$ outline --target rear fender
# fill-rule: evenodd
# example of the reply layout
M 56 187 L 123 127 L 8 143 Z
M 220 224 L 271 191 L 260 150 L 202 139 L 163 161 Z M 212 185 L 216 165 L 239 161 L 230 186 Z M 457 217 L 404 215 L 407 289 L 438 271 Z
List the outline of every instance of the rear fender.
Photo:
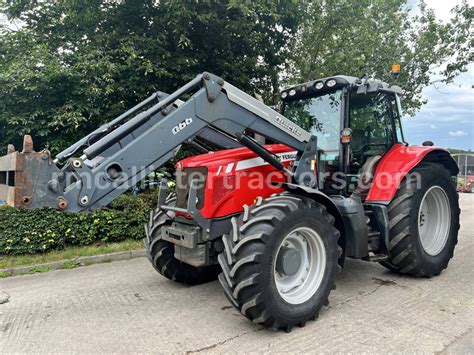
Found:
M 387 204 L 393 199 L 402 181 L 406 175 L 422 162 L 434 162 L 442 164 L 454 176 L 458 174 L 459 169 L 455 161 L 451 156 L 448 151 L 441 147 L 429 146 L 407 146 L 400 144 L 396 144 L 383 156 L 376 169 L 370 190 L 367 196 L 366 202 L 375 202 Z
M 289 192 L 310 198 L 319 203 L 325 206 L 327 210 L 335 219 L 335 227 L 340 231 L 341 235 L 338 241 L 339 246 L 342 248 L 343 252 L 340 257 L 339 262 L 340 266 L 343 267 L 346 253 L 346 240 L 347 232 L 342 215 L 336 205 L 330 197 L 318 190 L 307 187 L 294 184 L 290 183 L 284 183 L 278 182 L 277 184 L 282 187 Z

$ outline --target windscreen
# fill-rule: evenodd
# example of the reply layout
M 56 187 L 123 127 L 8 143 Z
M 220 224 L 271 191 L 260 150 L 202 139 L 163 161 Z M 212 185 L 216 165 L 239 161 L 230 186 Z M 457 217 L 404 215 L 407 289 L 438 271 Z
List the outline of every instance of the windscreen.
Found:
M 334 151 L 335 152 L 339 150 L 340 125 L 342 105 L 341 106 L 342 91 L 339 90 L 316 97 L 307 98 L 286 102 L 283 111 L 284 116 L 291 120 L 301 127 L 308 131 L 313 135 L 317 136 L 318 140 L 318 148 L 328 152 Z

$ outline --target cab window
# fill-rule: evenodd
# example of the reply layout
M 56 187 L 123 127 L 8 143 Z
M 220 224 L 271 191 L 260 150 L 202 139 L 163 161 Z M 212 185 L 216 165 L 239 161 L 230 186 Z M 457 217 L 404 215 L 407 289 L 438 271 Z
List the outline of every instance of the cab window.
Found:
M 392 119 L 390 103 L 385 94 L 380 92 L 376 93 L 360 94 L 351 93 L 349 100 L 349 126 L 352 130 L 352 137 L 351 150 L 355 158 L 359 160 L 363 163 L 366 157 L 383 153 L 394 144 L 394 139 Z
M 387 95 L 390 101 L 392 112 L 393 117 L 396 136 L 396 140 L 401 143 L 405 143 L 401 121 L 401 107 L 400 100 L 398 96 L 399 95 L 391 94 L 392 95 Z
M 339 166 L 340 142 L 340 132 L 342 112 L 342 90 L 337 90 L 315 97 L 286 102 L 282 113 L 288 118 L 313 135 L 317 137 L 317 142 L 319 153 L 319 161 L 318 168 L 319 172 L 329 173 L 327 177 L 322 177 L 320 183 L 323 184 L 322 191 L 329 191 L 333 182 L 332 177 L 332 173 L 338 172 Z

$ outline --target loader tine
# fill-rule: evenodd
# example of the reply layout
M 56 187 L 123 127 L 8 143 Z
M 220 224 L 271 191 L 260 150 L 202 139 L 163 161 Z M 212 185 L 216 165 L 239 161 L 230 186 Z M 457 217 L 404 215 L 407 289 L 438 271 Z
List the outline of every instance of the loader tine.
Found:
M 33 141 L 31 135 L 26 135 L 24 136 L 23 145 L 23 149 L 22 153 L 29 153 L 34 152 L 33 145 Z

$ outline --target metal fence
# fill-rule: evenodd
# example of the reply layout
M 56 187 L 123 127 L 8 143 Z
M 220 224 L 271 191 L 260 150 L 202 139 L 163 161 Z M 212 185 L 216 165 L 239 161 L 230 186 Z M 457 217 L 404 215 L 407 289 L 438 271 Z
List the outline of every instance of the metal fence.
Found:
M 462 154 L 453 154 L 453 157 L 456 161 L 460 170 L 458 177 L 458 191 L 463 192 L 474 192 L 474 154 L 468 153 L 464 153 Z

